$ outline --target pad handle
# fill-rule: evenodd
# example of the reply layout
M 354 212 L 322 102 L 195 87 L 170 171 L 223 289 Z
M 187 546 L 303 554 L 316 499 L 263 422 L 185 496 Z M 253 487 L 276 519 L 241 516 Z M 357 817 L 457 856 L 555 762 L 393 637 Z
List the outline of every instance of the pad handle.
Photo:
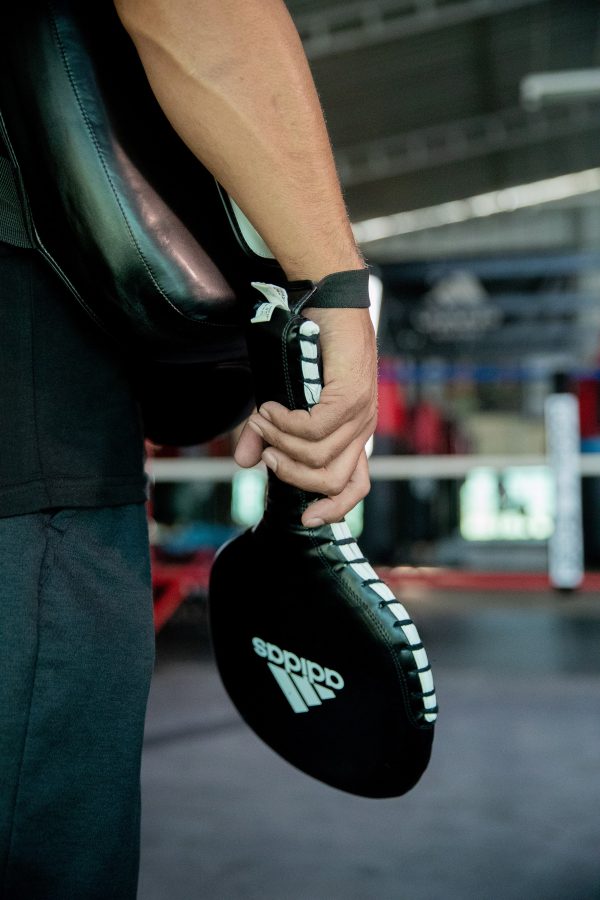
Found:
M 299 312 L 314 294 L 314 284 L 304 281 L 289 285 L 287 290 L 278 286 L 259 283 L 264 302 L 256 302 L 246 330 L 246 336 L 257 407 L 268 400 L 273 400 L 293 410 L 303 409 L 308 411 L 318 403 L 323 383 L 321 350 L 319 338 L 319 326 Z M 307 506 L 322 495 L 305 491 L 281 481 L 272 471 L 268 473 L 268 496 L 265 516 L 284 519 L 292 528 L 296 522 L 300 528 L 300 518 Z

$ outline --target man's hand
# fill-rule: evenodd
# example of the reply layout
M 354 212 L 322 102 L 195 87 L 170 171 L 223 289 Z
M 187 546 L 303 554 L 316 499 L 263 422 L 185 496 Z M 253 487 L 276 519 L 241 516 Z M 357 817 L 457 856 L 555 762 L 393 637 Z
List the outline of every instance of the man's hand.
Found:
M 375 337 L 368 309 L 306 309 L 304 314 L 320 325 L 323 362 L 324 386 L 319 403 L 308 412 L 300 410 L 291 411 L 273 401 L 266 402 L 248 420 L 242 432 L 234 454 L 238 465 L 250 468 L 262 459 L 283 481 L 308 491 L 323 494 L 323 498 L 310 505 L 303 515 L 302 522 L 306 526 L 338 521 L 368 492 L 370 485 L 364 445 L 375 429 L 377 409 L 377 365 Z

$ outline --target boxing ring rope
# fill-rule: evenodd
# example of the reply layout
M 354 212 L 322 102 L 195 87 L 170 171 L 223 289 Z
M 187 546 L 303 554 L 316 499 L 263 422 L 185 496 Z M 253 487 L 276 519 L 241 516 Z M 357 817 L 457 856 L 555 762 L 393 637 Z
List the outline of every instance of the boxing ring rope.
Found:
M 444 455 L 416 456 L 412 455 L 372 456 L 368 462 L 371 480 L 408 480 L 417 478 L 458 479 L 465 477 L 474 469 L 485 467 L 499 470 L 515 466 L 536 467 L 549 465 L 549 459 L 545 454 L 527 455 Z M 149 462 L 147 471 L 152 481 L 170 483 L 193 481 L 229 481 L 240 469 L 232 458 L 152 458 Z M 578 456 L 579 474 L 583 477 L 600 476 L 600 453 L 585 453 Z
M 567 571 L 567 580 L 562 585 L 560 574 L 552 573 L 552 553 L 549 553 L 549 573 L 503 572 L 463 572 L 444 569 L 412 569 L 408 567 L 380 568 L 380 575 L 392 589 L 408 588 L 413 584 L 445 590 L 461 590 L 546 591 L 551 587 L 577 586 L 585 590 L 600 590 L 600 573 L 583 573 L 582 564 L 576 562 L 575 569 L 582 568 L 574 577 Z M 416 455 L 370 456 L 369 465 L 371 480 L 396 481 L 424 478 L 433 479 L 463 479 L 476 468 L 503 470 L 512 467 L 548 467 L 558 480 L 560 476 L 548 454 L 519 455 L 515 454 L 481 455 Z M 155 627 L 158 632 L 190 592 L 207 589 L 211 560 L 202 556 L 180 565 L 153 563 L 153 580 L 159 595 L 155 601 Z M 147 472 L 152 483 L 229 482 L 241 470 L 232 458 L 166 458 L 148 457 Z M 571 471 L 577 477 L 600 477 L 600 453 L 576 453 L 571 456 Z M 567 554 L 567 570 L 572 563 Z M 575 556 L 582 553 L 575 547 Z M 567 527 L 570 513 L 567 509 Z M 576 544 L 582 540 L 576 536 Z

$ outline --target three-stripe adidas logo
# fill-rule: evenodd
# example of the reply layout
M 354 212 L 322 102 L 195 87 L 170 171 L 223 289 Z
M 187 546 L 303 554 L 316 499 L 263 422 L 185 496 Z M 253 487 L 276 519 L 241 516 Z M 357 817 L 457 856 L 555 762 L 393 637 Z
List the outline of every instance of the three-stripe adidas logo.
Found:
M 337 698 L 336 692 L 344 688 L 344 679 L 338 672 L 279 647 L 258 637 L 253 637 L 252 642 L 255 653 L 260 657 L 266 659 L 268 667 L 286 699 L 295 713 L 305 713 L 312 707 L 321 706 L 323 701 Z

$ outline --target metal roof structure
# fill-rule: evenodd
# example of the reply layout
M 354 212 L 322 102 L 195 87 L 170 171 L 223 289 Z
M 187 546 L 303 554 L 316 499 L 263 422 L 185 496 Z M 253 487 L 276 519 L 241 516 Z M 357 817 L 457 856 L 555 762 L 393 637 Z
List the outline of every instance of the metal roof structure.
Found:
M 286 4 L 301 34 L 325 114 L 352 222 L 425 208 L 598 167 L 600 158 L 600 96 L 595 69 L 600 66 L 600 7 L 596 0 L 350 0 L 291 0 Z M 389 237 L 367 246 L 375 259 L 411 256 L 411 245 L 424 245 L 406 232 L 401 238 Z M 482 230 L 494 229 L 497 246 L 504 246 L 493 218 L 475 227 L 452 225 L 452 234 L 481 242 Z M 565 96 L 555 84 L 545 96 L 547 81 L 530 81 L 535 73 L 561 73 L 572 81 Z M 562 216 L 570 216 L 568 194 L 561 199 Z M 543 231 L 556 225 L 541 222 L 539 209 L 535 220 Z M 506 239 L 510 242 L 510 230 L 524 214 L 512 216 Z M 428 232 L 436 243 L 447 228 Z M 446 236 L 441 243 L 450 248 L 454 240 Z M 572 80 L 573 69 L 583 77 Z

